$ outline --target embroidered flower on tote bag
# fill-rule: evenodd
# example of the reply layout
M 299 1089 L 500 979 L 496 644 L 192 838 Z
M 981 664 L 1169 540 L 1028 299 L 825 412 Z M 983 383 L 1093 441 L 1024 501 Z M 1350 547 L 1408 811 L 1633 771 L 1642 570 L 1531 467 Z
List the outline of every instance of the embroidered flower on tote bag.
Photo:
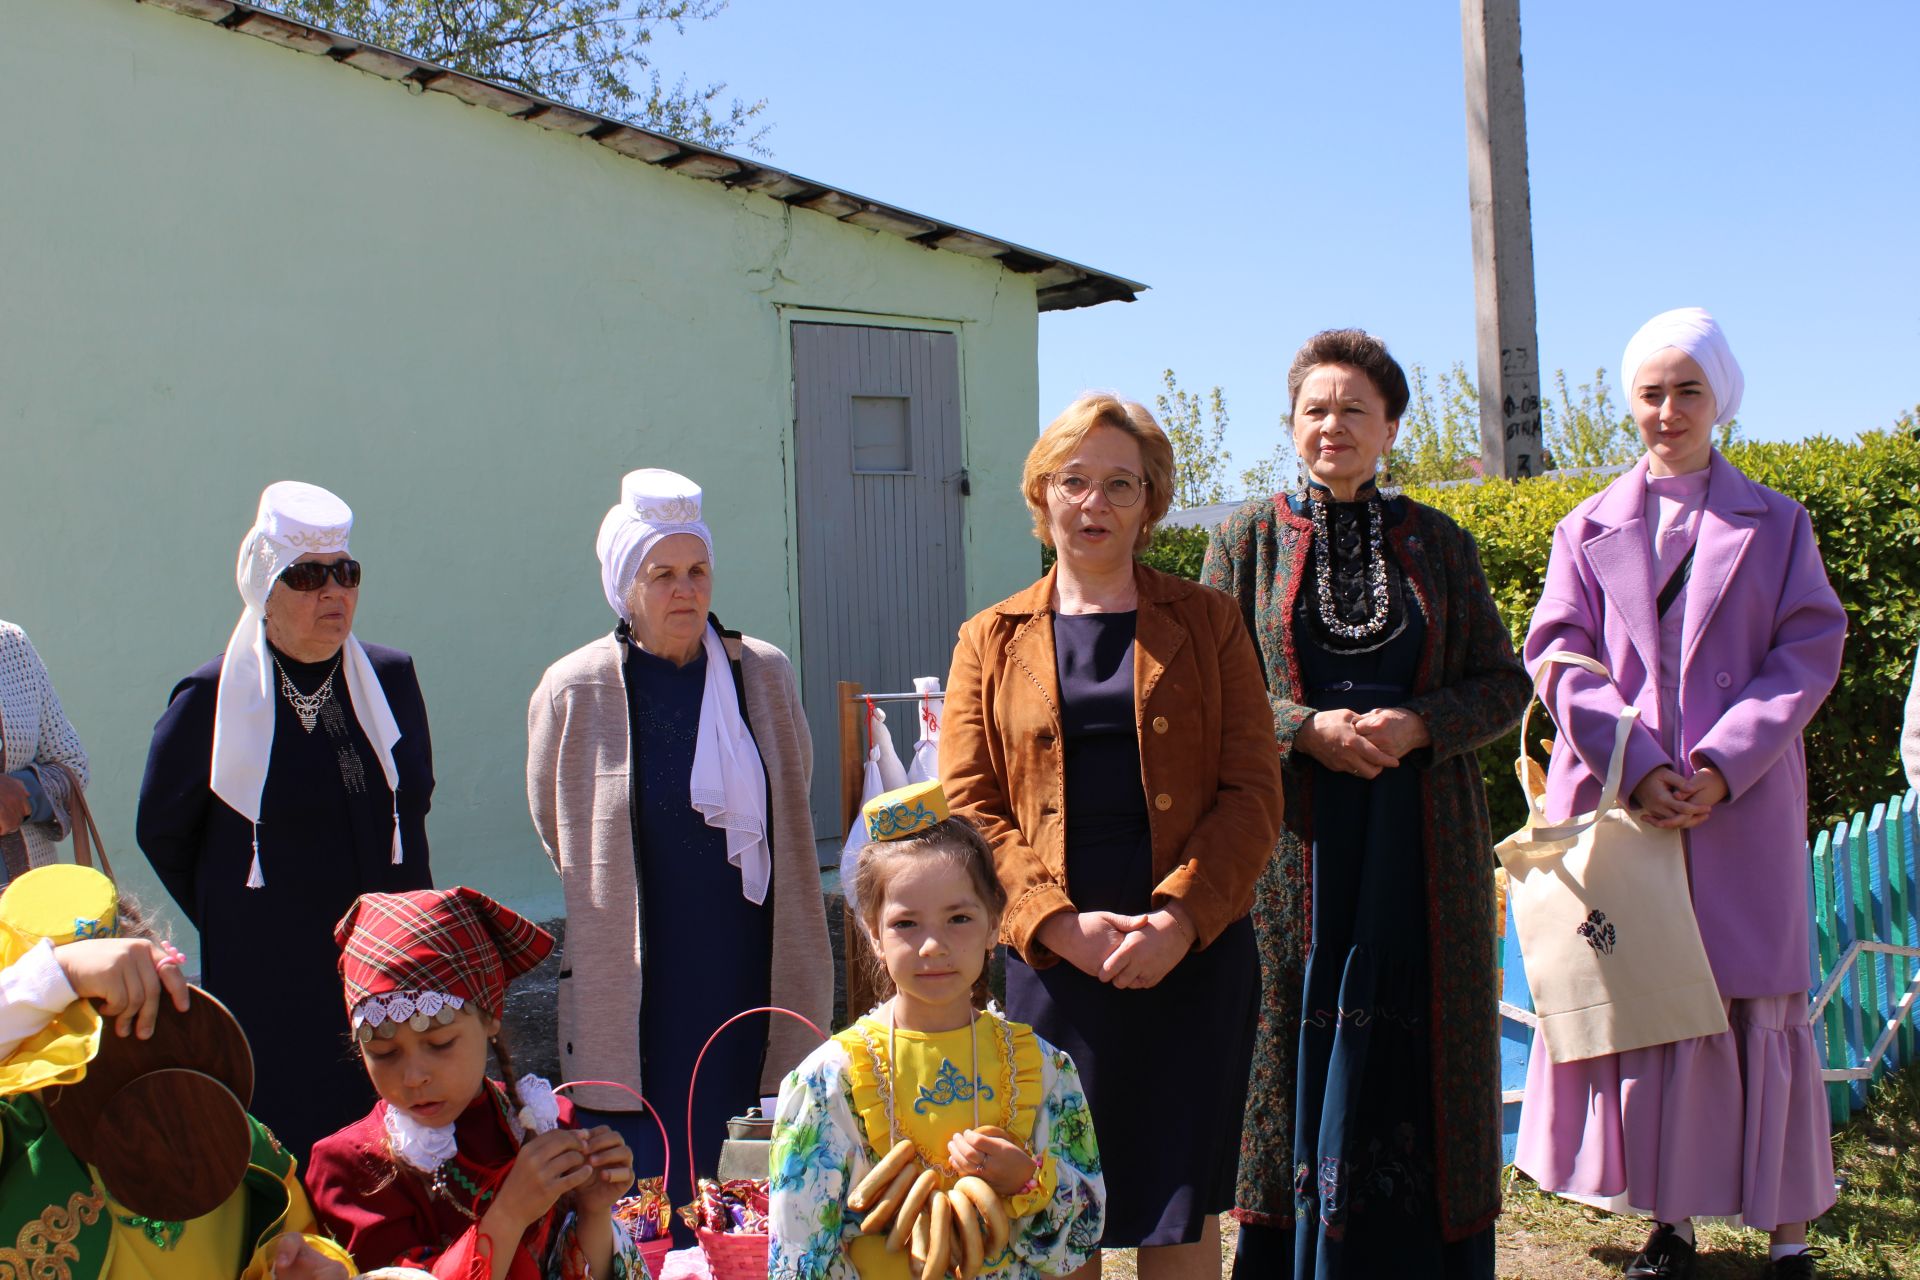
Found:
M 1617 941 L 1615 926 L 1608 922 L 1604 913 L 1596 909 L 1589 913 L 1585 921 L 1577 927 L 1577 933 L 1586 939 L 1588 945 L 1601 954 L 1609 954 L 1613 952 Z

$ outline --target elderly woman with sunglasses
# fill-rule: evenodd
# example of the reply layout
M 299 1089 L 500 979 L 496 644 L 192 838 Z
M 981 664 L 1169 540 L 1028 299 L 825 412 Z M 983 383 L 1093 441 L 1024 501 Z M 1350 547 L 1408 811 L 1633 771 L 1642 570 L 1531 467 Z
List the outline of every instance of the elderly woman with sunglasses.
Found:
M 1280 767 L 1255 649 L 1233 601 L 1223 593 L 1147 568 L 1136 559 L 1170 504 L 1174 463 L 1170 442 L 1144 407 L 1104 394 L 1078 399 L 1042 433 L 1026 460 L 1022 484 L 1039 539 L 1058 553 L 1055 567 L 1034 584 L 972 618 L 959 631 L 945 707 L 939 766 L 951 802 L 987 835 L 1009 903 L 1003 920 L 1009 1013 L 1070 1054 L 1086 1088 L 1108 1192 L 1104 1247 L 1138 1248 L 1142 1280 L 1219 1275 L 1218 1212 L 1230 1207 L 1260 978 L 1249 911 L 1255 882 L 1271 853 L 1282 822 Z
M 263 491 L 254 525 L 241 545 L 236 577 L 245 608 L 223 654 L 180 681 L 155 728 L 138 807 L 137 839 L 163 884 L 200 933 L 202 985 L 227 1004 L 247 1032 L 256 1062 L 253 1110 L 304 1163 L 312 1142 L 361 1116 L 374 1102 L 364 1073 L 345 1051 L 346 1022 L 313 1014 L 339 1005 L 332 928 L 359 894 L 431 887 L 425 821 L 434 784 L 426 711 L 410 656 L 362 642 L 352 634 L 362 567 L 347 554 L 353 514 L 337 496 L 313 485 L 281 481 Z

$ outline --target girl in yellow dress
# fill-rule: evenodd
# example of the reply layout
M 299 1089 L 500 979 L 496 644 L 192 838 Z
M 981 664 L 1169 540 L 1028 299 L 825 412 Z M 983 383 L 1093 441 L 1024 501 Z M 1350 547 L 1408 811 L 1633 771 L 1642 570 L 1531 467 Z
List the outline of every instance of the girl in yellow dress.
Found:
M 1102 1237 L 1105 1192 L 1092 1124 L 1077 1072 L 1066 1054 L 984 1004 L 985 970 L 1006 903 L 985 840 L 963 819 L 951 818 L 938 783 L 920 783 L 877 797 L 864 811 L 870 841 L 843 871 L 843 888 L 893 994 L 811 1054 L 782 1085 L 772 1143 L 769 1280 L 934 1280 L 941 1275 L 1015 1277 L 1070 1275 L 1089 1261 Z

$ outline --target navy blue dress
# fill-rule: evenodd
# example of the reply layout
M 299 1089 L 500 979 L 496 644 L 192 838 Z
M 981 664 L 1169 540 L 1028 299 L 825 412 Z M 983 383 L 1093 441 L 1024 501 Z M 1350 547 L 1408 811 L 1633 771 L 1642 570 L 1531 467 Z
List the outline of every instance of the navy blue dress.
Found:
M 687 1092 L 696 1057 L 712 1032 L 735 1013 L 769 1004 L 771 983 L 773 897 L 758 906 L 744 898 L 740 870 L 728 862 L 724 832 L 709 825 L 690 802 L 690 784 L 708 661 L 704 652 L 682 667 L 628 642 L 624 662 L 632 753 L 632 812 L 644 960 L 639 1038 L 643 1089 L 672 1138 L 675 1166 L 670 1194 L 678 1201 L 685 1198 Z M 695 1169 L 701 1177 L 714 1174 L 727 1119 L 757 1104 L 767 1034 L 764 1018 L 740 1023 L 715 1042 L 700 1069 L 693 1127 Z M 581 1111 L 582 1124 L 612 1124 L 635 1151 L 637 1175 L 644 1177 L 661 1174 L 664 1159 L 658 1129 L 644 1113 Z M 694 1240 L 675 1215 L 676 1239 L 685 1247 Z
M 1064 962 L 1036 971 L 1009 951 L 1007 965 L 1008 1013 L 1072 1056 L 1085 1087 L 1105 1175 L 1108 1202 L 1103 1247 L 1161 1246 L 1195 1241 L 1207 1216 L 1231 1207 L 1256 1012 L 1259 972 L 1252 923 L 1244 917 L 1223 931 L 1209 948 L 1187 955 L 1155 988 L 1118 990 Z M 1064 740 L 1066 888 L 1077 910 L 1140 914 L 1152 911 L 1153 863 L 1147 801 L 1139 754 L 1133 686 L 1136 612 L 1052 616 Z
M 1307 962 L 1299 1034 L 1294 1166 L 1296 1225 L 1292 1230 L 1242 1225 L 1234 1280 L 1366 1280 L 1380 1276 L 1465 1280 L 1494 1274 L 1492 1228 L 1455 1245 L 1442 1243 L 1436 1198 L 1430 1041 L 1430 975 L 1418 752 L 1372 779 L 1332 770 L 1296 752 L 1295 765 L 1310 771 L 1313 934 Z M 1426 630 L 1425 618 L 1396 568 L 1389 564 L 1389 621 L 1381 633 L 1356 640 L 1339 636 L 1323 624 L 1314 578 L 1304 585 L 1293 620 L 1306 703 L 1317 710 L 1347 709 L 1359 713 L 1400 704 L 1415 682 Z M 1357 623 L 1372 615 L 1364 503 L 1338 503 L 1331 514 L 1333 584 L 1342 622 Z
M 350 1037 L 332 930 L 359 894 L 432 887 L 425 822 L 435 784 L 426 712 L 411 657 L 395 649 L 364 645 L 402 736 L 394 747 L 404 862 L 391 865 L 394 798 L 377 757 L 356 717 L 344 673 L 334 677 L 333 694 L 309 733 L 285 697 L 277 696 L 273 744 L 260 808 L 259 851 L 264 887 L 247 889 L 254 835 L 251 824 L 210 790 L 211 751 L 221 658 L 207 663 L 178 684 L 155 728 L 139 799 L 136 838 L 163 885 L 199 933 L 201 984 L 230 1008 L 248 1035 L 257 1070 L 252 1110 L 304 1164 L 313 1143 L 364 1116 L 376 1098 Z M 319 689 L 336 663 L 302 664 L 280 655 L 288 677 L 306 694 Z

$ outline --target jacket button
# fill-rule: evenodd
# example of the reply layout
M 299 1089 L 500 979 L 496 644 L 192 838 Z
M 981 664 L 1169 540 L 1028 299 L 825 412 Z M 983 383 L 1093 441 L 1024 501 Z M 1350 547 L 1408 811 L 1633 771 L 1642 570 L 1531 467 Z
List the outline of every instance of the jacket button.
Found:
M 1169 728 L 1169 722 L 1165 716 L 1156 716 L 1152 722 L 1152 728 L 1158 734 L 1165 734 Z
M 1173 802 L 1171 797 L 1165 793 L 1160 793 L 1155 798 L 1154 803 L 1156 808 L 1163 812 L 1171 808 Z
M 1724 689 L 1729 688 L 1732 682 L 1729 673 L 1722 672 L 1715 675 L 1715 682 L 1718 687 Z

